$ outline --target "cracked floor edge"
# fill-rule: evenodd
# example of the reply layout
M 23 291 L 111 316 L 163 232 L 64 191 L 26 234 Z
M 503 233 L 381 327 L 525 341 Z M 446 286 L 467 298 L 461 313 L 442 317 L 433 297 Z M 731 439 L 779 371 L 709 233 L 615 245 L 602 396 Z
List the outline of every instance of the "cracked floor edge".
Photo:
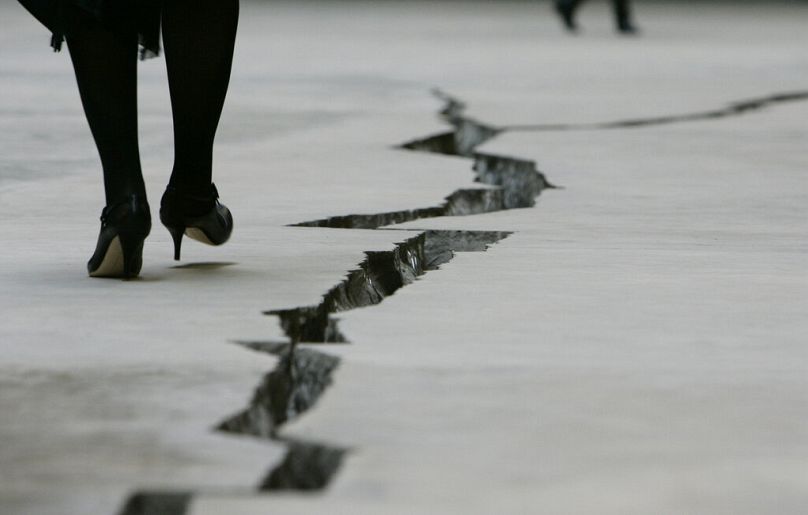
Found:
M 287 451 L 282 461 L 271 470 L 261 481 L 258 488 L 262 492 L 293 491 L 302 491 L 307 492 L 322 490 L 327 487 L 340 469 L 346 455 L 351 451 L 345 448 L 297 440 L 285 440 Z
M 255 488 L 257 492 L 290 491 L 316 491 L 325 489 L 339 470 L 349 449 L 316 442 L 285 438 L 279 434 L 280 427 L 312 408 L 332 383 L 332 374 L 339 367 L 340 358 L 312 349 L 299 347 L 303 343 L 348 343 L 332 314 L 375 305 L 425 274 L 452 260 L 457 252 L 482 252 L 513 233 L 505 231 L 415 230 L 416 234 L 386 251 L 366 251 L 364 260 L 339 283 L 325 294 L 318 305 L 266 311 L 267 315 L 277 316 L 289 342 L 238 341 L 234 342 L 255 351 L 269 353 L 279 358 L 275 367 L 263 377 L 247 407 L 219 423 L 214 430 L 272 440 L 287 446 L 284 458 L 270 469 Z M 475 152 L 476 147 L 504 132 L 464 116 L 465 103 L 439 90 L 432 93 L 445 103 L 439 114 L 455 129 L 449 132 L 399 145 L 401 149 L 453 155 L 473 160 L 474 181 L 487 187 L 458 189 L 447 197 L 441 206 L 383 213 L 340 216 L 292 225 L 306 227 L 375 229 L 425 218 L 472 215 L 534 206 L 542 190 L 555 188 L 536 167 L 535 161 Z M 186 515 L 194 497 L 210 490 L 164 491 L 134 491 L 127 498 L 118 515 Z
M 456 252 L 482 251 L 512 234 L 508 232 L 486 231 L 455 231 L 425 230 L 399 243 L 390 251 L 366 251 L 366 258 L 339 283 L 327 292 L 319 303 L 315 305 L 268 311 L 264 313 L 278 317 L 282 329 L 290 341 L 304 343 L 345 343 L 349 340 L 338 328 L 338 319 L 331 317 L 335 314 L 378 304 L 401 288 L 414 282 L 417 278 L 451 260 Z
M 322 393 L 331 385 L 333 373 L 339 365 L 340 358 L 310 349 L 298 348 L 296 344 L 288 344 L 268 342 L 236 342 L 259 352 L 265 352 L 278 356 L 278 362 L 275 368 L 265 376 L 257 388 L 248 407 L 218 424 L 215 428 L 220 431 L 277 440 L 280 426 L 296 418 L 315 405 Z
M 444 132 L 399 144 L 398 149 L 446 155 L 473 159 L 472 170 L 475 182 L 483 186 L 476 188 L 462 188 L 454 191 L 438 206 L 369 214 L 353 214 L 337 216 L 298 223 L 292 226 L 309 227 L 372 229 L 423 219 L 450 216 L 469 216 L 513 209 L 533 207 L 537 198 L 543 190 L 556 188 L 536 166 L 535 161 L 508 156 L 477 152 L 477 147 L 503 133 L 501 129 L 465 116 L 465 103 L 439 90 L 434 90 L 433 94 L 445 103 L 439 114 L 453 129 Z
M 129 496 L 118 515 L 185 515 L 187 512 L 193 497 L 193 492 L 189 491 L 138 491 Z
M 325 489 L 341 468 L 344 460 L 351 449 L 294 439 L 279 438 L 288 448 L 282 460 L 268 471 L 260 481 L 256 488 L 248 492 L 223 491 L 213 492 L 209 490 L 199 491 L 175 491 L 145 490 L 135 492 L 128 497 L 118 515 L 187 515 L 195 496 L 202 494 L 214 494 L 230 497 L 252 496 L 256 493 L 289 492 L 313 492 Z
M 287 343 L 256 341 L 240 341 L 236 343 L 253 350 L 278 356 L 279 360 L 274 369 L 266 375 L 257 388 L 248 407 L 218 424 L 216 430 L 229 433 L 245 435 L 272 440 L 285 445 L 287 449 L 283 459 L 271 469 L 260 482 L 257 488 L 260 492 L 279 491 L 308 491 L 325 489 L 340 467 L 348 449 L 316 442 L 285 438 L 277 432 L 286 423 L 295 419 L 313 407 L 332 382 L 332 377 L 340 362 L 339 358 L 313 349 L 299 348 L 296 343 Z
M 502 126 L 497 129 L 502 132 L 540 132 L 624 129 L 641 128 L 691 122 L 713 120 L 740 116 L 772 107 L 779 104 L 808 101 L 808 91 L 799 91 L 783 92 L 750 99 L 732 102 L 722 108 L 676 115 L 628 119 L 607 122 L 572 124 L 531 124 Z

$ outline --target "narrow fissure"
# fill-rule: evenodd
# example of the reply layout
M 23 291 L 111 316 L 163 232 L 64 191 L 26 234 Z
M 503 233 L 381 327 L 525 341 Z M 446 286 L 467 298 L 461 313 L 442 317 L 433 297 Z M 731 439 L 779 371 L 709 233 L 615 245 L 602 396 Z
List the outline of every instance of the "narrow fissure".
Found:
M 244 346 L 260 352 L 265 352 L 278 356 L 279 360 L 275 368 L 265 376 L 256 390 L 248 407 L 220 423 L 216 428 L 220 431 L 254 436 L 262 438 L 277 438 L 277 429 L 283 424 L 294 419 L 312 407 L 331 383 L 333 373 L 339 364 L 339 358 L 315 350 L 299 348 L 292 344 L 282 344 L 267 342 L 238 342 Z
M 366 252 L 366 256 L 357 269 L 350 272 L 345 279 L 325 294 L 321 302 L 316 305 L 269 311 L 265 314 L 277 316 L 284 332 L 292 342 L 318 343 L 341 343 L 348 341 L 338 327 L 338 320 L 330 315 L 380 303 L 402 287 L 413 282 L 416 278 L 452 259 L 455 252 L 483 251 L 489 246 L 507 237 L 511 233 L 486 231 L 449 231 L 427 230 L 396 245 L 393 250 Z
M 674 115 L 620 120 L 607 122 L 572 124 L 529 124 L 504 126 L 498 129 L 502 132 L 538 132 L 592 130 L 627 129 L 700 121 L 713 120 L 739 116 L 772 107 L 779 104 L 796 102 L 808 100 L 808 91 L 795 91 L 774 94 L 730 103 L 725 107 L 712 110 Z
M 475 152 L 477 147 L 502 133 L 502 130 L 463 116 L 465 104 L 437 90 L 436 95 L 447 103 L 439 113 L 455 130 L 404 143 L 399 148 L 407 150 L 441 154 L 473 159 L 474 181 L 485 187 L 459 189 L 445 198 L 443 203 L 437 206 L 414 209 L 368 214 L 354 214 L 337 216 L 294 224 L 293 226 L 364 229 L 374 229 L 421 219 L 448 216 L 468 216 L 520 208 L 534 207 L 536 199 L 543 190 L 555 188 L 537 168 L 534 161 L 487 153 Z
M 220 431 L 269 439 L 287 444 L 287 451 L 283 460 L 271 469 L 258 486 L 259 491 L 284 490 L 312 490 L 325 488 L 339 468 L 347 449 L 316 443 L 287 440 L 279 436 L 278 431 L 282 425 L 298 417 L 313 407 L 324 392 L 332 384 L 332 376 L 339 363 L 339 358 L 311 349 L 299 348 L 296 343 L 287 344 L 268 342 L 237 342 L 242 345 L 256 351 L 269 353 L 279 357 L 276 367 L 265 376 L 257 388 L 248 407 L 220 423 L 216 428 Z
M 472 156 L 474 160 L 472 170 L 475 174 L 474 181 L 488 187 L 458 189 L 446 198 L 442 204 L 438 206 L 417 209 L 368 214 L 358 214 L 344 215 L 294 224 L 300 227 L 318 227 L 356 229 L 373 229 L 422 219 L 449 216 L 465 216 L 482 214 L 519 208 L 534 207 L 537 198 L 543 190 L 555 188 L 536 167 L 535 162 L 490 154 L 477 153 Z
M 324 489 L 337 473 L 348 450 L 319 444 L 300 442 L 289 442 L 288 451 L 280 464 L 273 468 L 261 482 L 258 489 L 263 492 L 274 491 L 315 491 Z
M 193 496 L 193 492 L 171 492 L 149 491 L 135 492 L 128 498 L 118 515 L 184 515 L 186 514 Z

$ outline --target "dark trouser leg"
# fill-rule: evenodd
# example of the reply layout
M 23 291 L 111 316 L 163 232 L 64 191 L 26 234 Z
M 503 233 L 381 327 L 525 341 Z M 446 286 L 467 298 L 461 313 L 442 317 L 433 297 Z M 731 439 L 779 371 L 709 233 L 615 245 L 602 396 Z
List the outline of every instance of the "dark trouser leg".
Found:
M 213 144 L 229 83 L 239 10 L 239 0 L 172 0 L 165 3 L 163 14 L 163 36 L 168 74 L 174 125 L 175 159 L 170 184 L 185 194 L 207 196 L 212 180 L 212 164 Z
M 614 7 L 615 19 L 618 29 L 622 31 L 633 31 L 633 25 L 631 17 L 630 0 L 613 0 Z
M 135 33 L 121 35 L 88 23 L 86 27 L 76 31 L 67 38 L 68 45 L 76 76 L 83 107 L 102 162 L 107 206 L 114 204 L 133 194 L 141 195 L 145 199 L 145 189 L 141 169 L 138 141 L 137 102 L 137 37 Z
M 556 4 L 570 9 L 574 12 L 578 7 L 584 0 L 556 0 Z
M 574 32 L 578 29 L 575 21 L 575 11 L 579 4 L 584 0 L 556 0 L 555 2 L 556 10 L 561 17 L 567 29 Z

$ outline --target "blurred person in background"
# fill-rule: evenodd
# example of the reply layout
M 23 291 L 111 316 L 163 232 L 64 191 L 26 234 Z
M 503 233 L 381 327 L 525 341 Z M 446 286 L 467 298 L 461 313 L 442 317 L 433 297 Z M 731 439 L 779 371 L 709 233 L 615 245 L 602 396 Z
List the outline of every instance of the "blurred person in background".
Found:
M 630 0 L 612 0 L 614 11 L 617 30 L 623 34 L 636 34 L 638 31 L 632 20 L 630 4 Z M 556 10 L 561 17 L 567 30 L 571 32 L 576 32 L 578 27 L 575 21 L 575 13 L 577 9 L 585 0 L 555 0 L 555 4 Z

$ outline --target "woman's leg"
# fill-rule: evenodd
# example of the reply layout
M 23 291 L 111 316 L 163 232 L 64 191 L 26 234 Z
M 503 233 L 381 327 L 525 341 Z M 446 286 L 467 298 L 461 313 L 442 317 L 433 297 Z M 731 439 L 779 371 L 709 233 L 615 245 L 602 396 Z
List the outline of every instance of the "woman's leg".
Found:
M 183 194 L 198 197 L 209 197 L 212 180 L 212 160 L 214 140 L 229 83 L 239 12 L 239 0 L 172 0 L 165 3 L 163 14 L 163 35 L 174 123 L 175 162 L 169 184 Z M 187 215 L 203 213 L 211 209 L 211 204 L 200 206 L 184 206 Z M 187 210 L 199 212 L 190 214 Z
M 556 9 L 560 16 L 561 16 L 566 28 L 571 31 L 577 31 L 577 25 L 575 21 L 575 12 L 580 4 L 584 0 L 556 0 Z
M 102 162 L 107 205 L 113 205 L 133 194 L 145 197 L 145 189 L 142 175 L 138 143 L 137 100 L 137 37 L 135 33 L 121 35 L 90 23 L 68 36 L 67 41 L 77 80 L 83 107 Z
M 631 33 L 636 32 L 636 29 L 633 25 L 629 0 L 613 0 L 614 11 L 615 15 L 616 24 L 619 31 L 625 33 Z

